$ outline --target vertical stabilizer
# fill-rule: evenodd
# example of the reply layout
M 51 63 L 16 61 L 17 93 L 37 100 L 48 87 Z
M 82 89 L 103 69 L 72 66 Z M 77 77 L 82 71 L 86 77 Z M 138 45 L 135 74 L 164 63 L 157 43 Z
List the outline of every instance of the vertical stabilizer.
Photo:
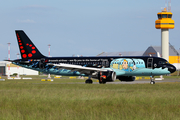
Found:
M 17 30 L 15 31 L 19 47 L 19 48 L 21 55 L 22 59 L 27 59 L 42 58 L 46 56 L 42 55 L 36 47 L 29 38 L 24 32 L 25 31 L 19 30 Z

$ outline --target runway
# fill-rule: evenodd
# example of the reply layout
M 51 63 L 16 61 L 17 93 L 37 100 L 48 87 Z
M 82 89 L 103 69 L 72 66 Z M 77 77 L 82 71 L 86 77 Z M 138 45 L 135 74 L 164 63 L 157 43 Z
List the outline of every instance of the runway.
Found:
M 108 82 L 105 84 L 144 84 L 148 83 L 149 85 L 150 81 L 151 80 L 135 80 L 137 81 L 129 82 L 123 82 L 125 81 L 121 82 L 122 81 L 116 82 Z M 166 79 L 164 80 L 156 80 L 155 83 L 160 83 L 173 82 L 180 82 L 180 79 Z
M 120 81 L 112 82 L 106 82 L 106 84 L 150 84 L 150 80 L 135 80 L 137 81 L 129 82 Z M 54 81 L 55 82 L 50 82 L 36 83 L 31 83 L 34 84 L 85 84 L 85 80 L 84 82 L 69 82 L 57 83 Z M 180 79 L 167 79 L 163 80 L 156 80 L 155 83 L 179 83 L 180 81 Z M 93 82 L 93 84 L 99 84 L 99 82 Z

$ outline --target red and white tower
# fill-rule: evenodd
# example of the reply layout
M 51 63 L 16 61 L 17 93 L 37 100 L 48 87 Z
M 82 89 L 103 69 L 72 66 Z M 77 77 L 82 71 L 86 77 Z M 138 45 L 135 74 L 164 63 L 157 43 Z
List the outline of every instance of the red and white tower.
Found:
M 7 43 L 8 45 L 8 59 L 10 62 L 10 44 L 12 43 Z M 6 77 L 10 78 L 10 63 L 9 61 L 8 70 L 8 76 Z
M 50 58 L 50 46 L 52 45 L 48 44 L 48 55 Z M 51 78 L 50 74 L 48 74 L 48 78 Z
M 49 53 L 48 55 L 50 58 L 50 46 L 52 45 L 48 44 L 48 46 L 49 50 L 48 48 Z
M 17 78 L 19 78 L 19 66 L 17 66 Z M 17 53 L 17 59 L 19 59 L 19 55 L 21 54 Z

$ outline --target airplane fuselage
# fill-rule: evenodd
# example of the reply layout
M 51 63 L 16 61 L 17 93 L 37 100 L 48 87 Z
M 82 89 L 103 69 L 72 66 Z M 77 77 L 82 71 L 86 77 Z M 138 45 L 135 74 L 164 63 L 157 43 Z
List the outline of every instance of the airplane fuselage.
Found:
M 125 71 L 127 76 L 131 76 L 134 70 L 141 69 L 139 68 L 144 68 L 155 69 L 160 68 L 164 69 L 165 68 L 169 68 L 170 71 L 173 71 L 174 67 L 171 65 L 165 60 L 161 58 L 156 57 L 144 56 L 108 56 L 106 57 L 47 57 L 36 59 L 22 59 L 16 60 L 12 63 L 14 64 L 31 69 L 40 71 L 41 72 L 54 74 L 59 75 L 72 75 L 77 76 L 81 75 L 83 76 L 86 74 L 80 74 L 79 72 L 75 71 L 71 72 L 70 70 L 62 69 L 58 69 L 47 64 L 50 64 L 48 63 L 59 64 L 65 64 L 78 65 L 86 67 L 101 68 L 110 68 L 119 70 L 123 70 Z M 137 73 L 132 75 L 135 76 L 148 76 L 151 74 L 151 70 L 148 74 L 146 73 L 142 74 L 144 73 L 141 71 L 137 72 L 135 72 Z M 127 63 L 125 65 L 124 62 L 126 59 Z M 137 68 L 132 68 L 135 67 Z M 159 75 L 161 74 L 156 74 Z

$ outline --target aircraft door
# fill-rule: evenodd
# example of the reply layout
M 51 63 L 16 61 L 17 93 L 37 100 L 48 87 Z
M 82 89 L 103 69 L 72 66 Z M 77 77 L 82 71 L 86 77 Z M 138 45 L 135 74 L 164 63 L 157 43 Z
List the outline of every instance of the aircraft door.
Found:
M 152 70 L 153 66 L 153 58 L 148 58 L 147 61 L 147 68 L 151 68 Z
M 43 59 L 40 59 L 39 64 L 39 68 L 44 68 L 45 58 L 41 58 Z
M 104 68 L 109 66 L 109 61 L 105 61 L 107 60 L 103 61 L 102 62 L 102 67 L 104 67 Z
M 106 67 L 109 67 L 109 61 L 106 61 Z
M 105 67 L 105 61 L 102 61 L 102 67 Z

